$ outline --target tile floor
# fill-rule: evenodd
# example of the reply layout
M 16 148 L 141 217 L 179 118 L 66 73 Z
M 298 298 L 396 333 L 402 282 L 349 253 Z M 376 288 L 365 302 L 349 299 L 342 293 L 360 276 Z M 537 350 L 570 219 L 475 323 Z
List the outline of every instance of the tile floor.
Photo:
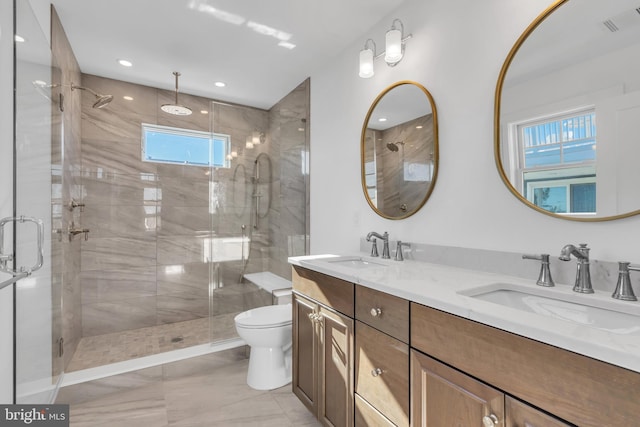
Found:
M 70 372 L 86 369 L 122 361 L 202 344 L 209 342 L 214 342 L 237 337 L 234 320 L 235 313 L 229 313 L 210 318 L 205 318 L 100 335 L 81 338 L 77 348 L 66 370 Z M 216 328 L 210 328 L 213 323 Z
M 55 403 L 70 403 L 70 423 L 71 427 L 98 426 L 173 427 L 245 426 L 250 427 L 316 426 L 320 425 L 291 392 L 291 385 L 270 391 L 255 391 L 246 385 L 247 347 L 233 349 L 96 380 L 62 388 Z

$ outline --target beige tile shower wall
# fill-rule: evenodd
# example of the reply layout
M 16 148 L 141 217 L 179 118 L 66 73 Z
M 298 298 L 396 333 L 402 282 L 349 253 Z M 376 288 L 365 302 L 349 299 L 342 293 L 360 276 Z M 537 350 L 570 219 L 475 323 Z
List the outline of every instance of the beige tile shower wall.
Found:
M 52 170 L 52 229 L 59 231 L 57 239 L 52 239 L 52 298 L 62 298 L 62 316 L 53 315 L 53 352 L 57 353 L 58 347 L 55 342 L 60 339 L 58 321 L 62 321 L 62 336 L 64 340 L 64 367 L 68 365 L 82 335 L 80 268 L 81 239 L 77 237 L 70 241 L 66 232 L 73 222 L 76 227 L 82 227 L 83 217 L 78 209 L 71 211 L 68 207 L 72 199 L 81 200 L 81 178 L 80 174 L 81 156 L 81 91 L 70 91 L 71 84 L 79 84 L 81 79 L 80 69 L 55 9 L 52 6 L 51 29 L 51 45 L 53 61 L 52 81 L 60 86 L 51 90 L 55 101 L 60 92 L 64 98 L 64 112 L 54 107 L 52 125 L 52 139 L 51 164 Z M 54 373 L 60 369 L 56 364 L 62 361 L 54 354 Z M 61 306 L 54 303 L 54 308 Z
M 271 222 L 271 233 L 273 237 L 273 245 L 269 253 L 269 271 L 291 280 L 291 269 L 286 257 L 306 254 L 308 241 L 308 189 L 309 179 L 306 164 L 308 156 L 309 90 L 310 81 L 307 79 L 274 106 L 269 112 L 270 130 L 274 163 L 274 191 L 273 216 Z
M 406 211 L 415 211 L 423 201 L 425 194 L 425 186 L 429 186 L 423 181 L 413 181 L 405 179 L 405 169 L 407 163 L 423 163 L 425 159 L 432 159 L 434 153 L 433 124 L 432 115 L 430 114 L 388 129 L 382 132 L 382 144 L 376 144 L 377 155 L 382 163 L 383 174 L 381 181 L 385 184 L 382 192 L 382 183 L 378 182 L 381 189 L 377 194 L 385 196 L 378 201 L 378 208 L 396 217 L 406 213 L 400 208 L 406 204 Z M 386 148 L 387 143 L 403 142 L 398 151 L 393 152 Z M 428 135 L 425 142 L 425 135 Z
M 84 226 L 91 229 L 89 240 L 82 243 L 82 299 L 83 337 L 207 317 L 209 313 L 209 288 L 210 266 L 206 261 L 209 238 L 215 247 L 223 238 L 240 237 L 240 224 L 249 220 L 234 211 L 233 167 L 242 161 L 248 171 L 254 159 L 243 158 L 234 162 L 231 169 L 217 169 L 143 162 L 141 154 L 141 123 L 209 131 L 213 119 L 215 132 L 229 134 L 235 149 L 243 146 L 247 135 L 257 126 L 266 129 L 267 112 L 258 109 L 217 105 L 212 112 L 209 100 L 180 93 L 180 102 L 194 110 L 191 116 L 171 116 L 159 110 L 162 104 L 173 103 L 173 92 L 84 74 L 81 83 L 100 93 L 114 95 L 114 101 L 103 109 L 92 109 L 90 104 L 83 105 L 82 148 L 83 199 L 86 205 L 83 215 Z M 216 316 L 239 311 L 265 303 L 257 289 L 238 284 L 240 261 L 223 262 L 215 276 L 223 286 L 213 290 L 212 307 Z M 124 96 L 133 97 L 132 101 L 124 100 Z M 210 185 L 211 172 L 214 183 Z

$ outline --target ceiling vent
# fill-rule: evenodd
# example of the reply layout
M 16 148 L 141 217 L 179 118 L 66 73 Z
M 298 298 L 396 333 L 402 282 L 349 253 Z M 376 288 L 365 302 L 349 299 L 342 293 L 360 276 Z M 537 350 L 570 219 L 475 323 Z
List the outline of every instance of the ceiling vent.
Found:
M 633 9 L 626 12 L 623 12 L 602 22 L 602 23 L 606 29 L 611 32 L 617 32 L 625 29 L 629 27 L 634 26 L 640 25 L 640 7 Z

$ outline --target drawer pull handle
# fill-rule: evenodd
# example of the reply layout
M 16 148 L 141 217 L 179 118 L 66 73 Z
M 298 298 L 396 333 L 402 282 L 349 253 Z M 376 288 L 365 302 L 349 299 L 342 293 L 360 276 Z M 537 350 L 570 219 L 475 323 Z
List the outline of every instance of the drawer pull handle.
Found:
M 372 370 L 371 373 L 372 376 L 375 377 L 379 376 L 383 374 L 383 370 L 380 368 L 376 368 Z
M 322 322 L 323 318 L 324 317 L 320 314 L 315 313 L 311 313 L 307 315 L 311 321 L 315 323 L 319 323 Z
M 382 315 L 382 311 L 381 308 L 372 308 L 370 311 L 371 316 L 375 317 L 379 317 Z
M 482 418 L 483 426 L 486 427 L 494 427 L 499 425 L 499 421 L 497 417 L 493 414 L 489 415 Z

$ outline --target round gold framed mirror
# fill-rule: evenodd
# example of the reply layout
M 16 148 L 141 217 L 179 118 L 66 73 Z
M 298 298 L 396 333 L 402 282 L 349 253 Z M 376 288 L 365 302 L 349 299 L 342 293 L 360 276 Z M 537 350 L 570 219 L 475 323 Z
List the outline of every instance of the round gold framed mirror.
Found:
M 421 84 L 411 81 L 400 81 L 383 90 L 373 102 L 364 120 L 361 137 L 361 157 L 362 185 L 367 202 L 376 213 L 387 219 L 403 219 L 415 214 L 427 201 L 435 185 L 438 167 L 438 140 L 436 107 L 431 94 Z
M 636 0 L 603 1 L 599 0 L 558 0 L 529 25 L 510 51 L 500 73 L 495 94 L 494 151 L 497 168 L 507 188 L 520 200 L 532 209 L 550 216 L 575 221 L 604 221 L 622 218 L 640 213 L 640 169 L 637 164 L 640 154 L 640 137 L 635 126 L 640 120 L 640 11 Z

